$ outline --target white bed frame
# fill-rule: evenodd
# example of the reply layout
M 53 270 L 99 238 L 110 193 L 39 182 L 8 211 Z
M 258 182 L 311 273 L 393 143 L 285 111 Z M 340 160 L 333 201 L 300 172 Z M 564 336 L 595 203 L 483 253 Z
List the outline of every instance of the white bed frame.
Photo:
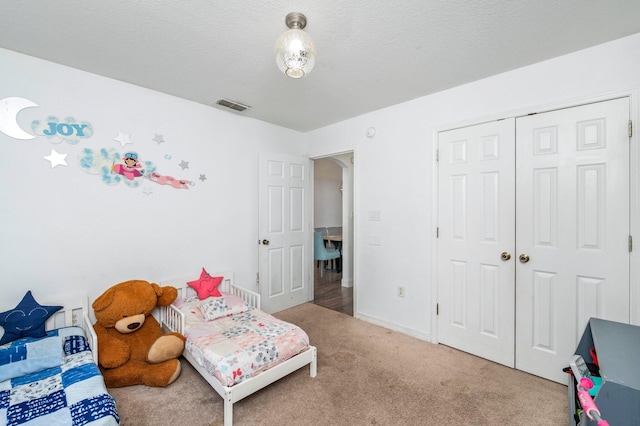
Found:
M 284 362 L 264 371 L 257 375 L 233 386 L 224 386 L 201 365 L 196 360 L 186 349 L 182 354 L 188 361 L 224 400 L 224 426 L 231 426 L 233 422 L 233 404 L 295 371 L 307 365 L 310 365 L 310 377 L 317 377 L 317 348 L 310 345 L 306 350 Z M 225 277 L 219 286 L 220 290 L 240 297 L 248 304 L 260 310 L 260 295 L 252 291 L 238 287 L 233 284 L 233 273 L 227 272 L 210 275 Z M 185 319 L 181 312 L 172 305 L 160 309 L 160 322 L 165 330 L 183 333 Z M 195 293 L 185 282 L 193 280 L 193 276 L 187 279 L 173 280 L 162 282 L 162 286 L 172 286 L 178 289 L 179 297 L 187 297 Z

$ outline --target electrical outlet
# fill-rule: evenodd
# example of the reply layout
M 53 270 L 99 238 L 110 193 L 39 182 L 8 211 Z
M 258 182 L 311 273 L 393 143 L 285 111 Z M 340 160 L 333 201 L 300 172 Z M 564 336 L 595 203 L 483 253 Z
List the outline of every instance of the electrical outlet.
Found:
M 405 287 L 403 286 L 398 286 L 397 289 L 397 293 L 398 297 L 405 297 Z

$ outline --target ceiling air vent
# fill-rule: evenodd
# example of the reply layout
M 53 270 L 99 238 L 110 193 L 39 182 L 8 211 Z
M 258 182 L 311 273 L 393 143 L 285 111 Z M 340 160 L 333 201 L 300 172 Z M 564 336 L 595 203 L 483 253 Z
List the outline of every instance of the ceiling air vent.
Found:
M 251 108 L 251 107 L 242 104 L 237 102 L 228 100 L 223 98 L 216 101 L 216 104 L 222 106 L 241 112 Z

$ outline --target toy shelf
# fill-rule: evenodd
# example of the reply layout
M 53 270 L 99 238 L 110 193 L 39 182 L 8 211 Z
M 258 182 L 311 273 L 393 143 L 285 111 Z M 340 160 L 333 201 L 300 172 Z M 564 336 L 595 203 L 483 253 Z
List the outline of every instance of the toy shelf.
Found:
M 587 363 L 594 363 L 590 350 L 594 348 L 599 365 L 602 382 L 597 394 L 593 399 L 597 406 L 603 419 L 613 426 L 634 425 L 640 425 L 640 327 L 622 323 L 599 319 L 591 318 L 587 325 L 576 350 L 575 354 L 582 356 Z M 569 409 L 570 425 L 589 426 L 597 426 L 597 422 L 589 419 L 583 411 L 577 417 L 573 416 L 580 407 L 576 399 L 576 388 L 574 378 L 570 375 L 568 388 L 569 396 Z

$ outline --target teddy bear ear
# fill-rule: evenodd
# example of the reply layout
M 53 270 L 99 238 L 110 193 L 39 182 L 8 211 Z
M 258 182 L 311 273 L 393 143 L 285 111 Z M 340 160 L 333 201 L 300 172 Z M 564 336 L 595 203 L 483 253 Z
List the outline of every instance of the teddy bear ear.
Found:
M 158 284 L 154 283 L 150 283 L 156 295 L 156 297 L 160 297 L 163 293 L 163 291 L 162 289 Z
M 160 306 L 168 306 L 175 301 L 178 295 L 178 292 L 176 288 L 171 286 L 161 287 L 161 295 L 158 296 L 157 305 Z
M 114 293 L 113 289 L 109 289 L 95 300 L 92 304 L 93 309 L 98 312 L 103 310 L 107 308 L 112 302 L 114 297 Z

